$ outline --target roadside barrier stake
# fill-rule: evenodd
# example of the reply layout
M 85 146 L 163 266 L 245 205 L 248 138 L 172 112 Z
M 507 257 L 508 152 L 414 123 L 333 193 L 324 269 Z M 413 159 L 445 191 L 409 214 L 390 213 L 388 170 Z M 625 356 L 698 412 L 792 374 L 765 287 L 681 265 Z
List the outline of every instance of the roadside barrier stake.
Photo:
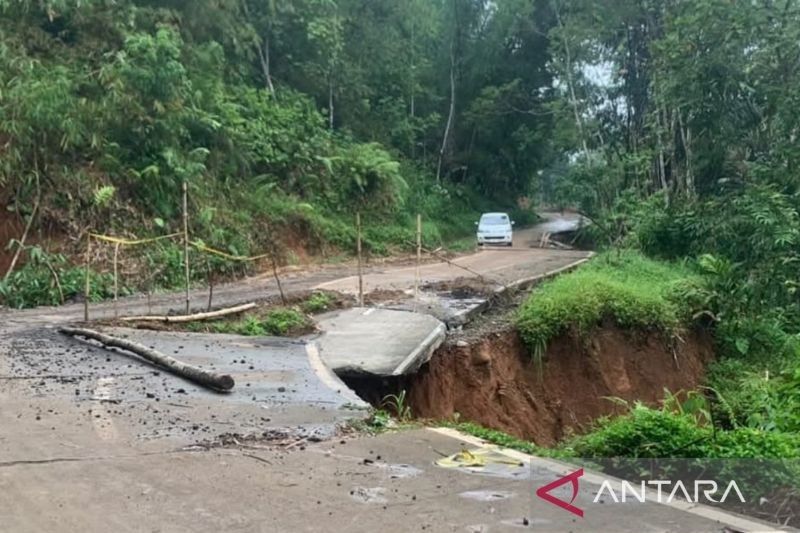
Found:
M 420 269 L 422 246 L 421 237 L 422 232 L 421 219 L 421 214 L 417 214 L 416 225 L 416 260 L 415 283 L 414 291 L 415 305 L 415 309 L 419 298 Z
M 87 245 L 85 263 L 85 276 L 84 299 L 84 321 L 88 323 L 89 317 L 89 309 L 90 287 L 90 264 L 91 242 L 92 236 L 90 233 L 87 237 Z
M 357 245 L 357 259 L 358 281 L 358 300 L 359 306 L 363 307 L 364 304 L 363 289 L 362 260 L 362 233 L 360 212 L 356 212 Z
M 118 258 L 120 243 L 118 242 L 114 244 L 113 267 L 113 297 L 114 315 L 116 319 L 118 316 Z
M 185 285 L 186 314 L 190 314 L 190 278 L 189 255 L 189 243 L 188 220 L 188 188 L 185 180 L 182 185 L 183 201 L 183 223 L 184 257 Z

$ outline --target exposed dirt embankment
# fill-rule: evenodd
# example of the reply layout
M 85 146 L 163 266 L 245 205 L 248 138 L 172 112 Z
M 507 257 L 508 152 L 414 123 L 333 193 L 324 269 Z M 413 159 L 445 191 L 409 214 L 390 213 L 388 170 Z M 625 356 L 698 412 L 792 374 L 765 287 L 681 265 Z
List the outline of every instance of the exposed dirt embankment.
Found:
M 540 367 L 535 365 L 515 330 L 493 333 L 478 341 L 443 347 L 420 371 L 401 386 L 407 390 L 408 404 L 416 417 L 448 419 L 458 412 L 462 421 L 468 420 L 549 446 L 564 436 L 570 429 L 579 430 L 600 416 L 619 412 L 622 408 L 607 397 L 656 403 L 663 398 L 665 387 L 673 392 L 693 389 L 702 383 L 706 366 L 713 357 L 710 335 L 699 332 L 687 333 L 682 340 L 671 341 L 659 333 L 629 333 L 611 325 L 597 330 L 589 339 L 581 339 L 575 335 L 565 335 L 551 342 Z

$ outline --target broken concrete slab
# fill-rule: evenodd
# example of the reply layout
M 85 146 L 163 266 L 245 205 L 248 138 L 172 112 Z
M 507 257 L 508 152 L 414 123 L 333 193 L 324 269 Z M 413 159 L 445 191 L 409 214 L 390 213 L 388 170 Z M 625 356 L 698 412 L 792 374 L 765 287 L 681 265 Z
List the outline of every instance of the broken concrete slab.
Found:
M 339 376 L 395 376 L 413 372 L 430 359 L 433 352 L 443 342 L 446 332 L 445 324 L 433 316 L 406 311 L 372 308 L 354 308 L 326 314 L 319 318 L 318 324 L 324 333 L 317 342 L 322 360 Z

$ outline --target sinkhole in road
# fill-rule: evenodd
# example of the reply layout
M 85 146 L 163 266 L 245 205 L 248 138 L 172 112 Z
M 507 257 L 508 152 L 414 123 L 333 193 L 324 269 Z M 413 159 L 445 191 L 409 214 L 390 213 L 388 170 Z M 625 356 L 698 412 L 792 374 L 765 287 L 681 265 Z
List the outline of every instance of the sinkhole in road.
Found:
M 451 339 L 435 352 L 430 360 L 414 374 L 395 377 L 343 377 L 344 381 L 364 399 L 376 407 L 396 411 L 398 407 L 396 398 L 404 392 L 401 408 L 407 408 L 413 418 L 435 421 L 446 420 L 469 421 L 544 445 L 552 445 L 570 433 L 585 430 L 598 417 L 622 412 L 626 407 L 610 398 L 656 404 L 663 399 L 665 389 L 675 392 L 692 390 L 703 383 L 707 365 L 714 358 L 712 337 L 704 330 L 685 332 L 679 340 L 661 332 L 624 330 L 609 323 L 598 326 L 590 335 L 564 334 L 550 342 L 540 364 L 535 362 L 515 329 L 511 327 L 468 341 Z

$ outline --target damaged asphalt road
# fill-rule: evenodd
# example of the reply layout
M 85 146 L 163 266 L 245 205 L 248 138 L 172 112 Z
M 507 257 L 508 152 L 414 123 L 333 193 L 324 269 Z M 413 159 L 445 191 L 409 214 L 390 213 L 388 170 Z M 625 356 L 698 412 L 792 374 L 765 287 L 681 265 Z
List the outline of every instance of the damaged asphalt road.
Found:
M 152 532 L 393 531 L 612 531 L 622 533 L 643 531 L 641 516 L 609 507 L 590 522 L 579 522 L 555 506 L 534 499 L 535 481 L 524 476 L 510 477 L 485 476 L 434 466 L 437 459 L 477 444 L 462 436 L 421 429 L 368 436 L 336 433 L 338 427 L 365 414 L 364 406 L 322 363 L 315 343 L 295 340 L 105 328 L 105 332 L 125 336 L 189 363 L 232 374 L 237 383 L 231 394 L 209 392 L 130 355 L 107 350 L 57 333 L 55 327 L 82 318 L 82 305 L 0 313 L 0 531 L 37 533 L 48 531 L 103 533 L 110 531 Z M 661 506 L 647 506 L 647 531 L 720 532 L 726 526 L 719 521 Z M 529 274 L 539 274 L 576 260 L 571 254 L 542 250 L 533 262 L 527 253 L 480 254 L 488 269 L 508 264 L 512 254 L 525 262 Z M 276 293 L 269 279 L 259 278 L 215 290 L 220 306 Z M 126 314 L 146 312 L 163 313 L 181 305 L 182 295 L 159 296 L 151 311 L 139 297 L 120 300 Z M 309 290 L 350 272 L 331 270 L 286 279 L 286 291 Z M 92 318 L 113 316 L 113 306 L 109 303 L 92 306 Z M 458 277 L 463 273 L 440 264 L 430 278 Z M 395 285 L 405 285 L 408 269 L 399 268 Z M 391 274 L 390 270 L 375 268 L 379 275 Z M 523 465 L 530 459 L 512 456 Z
M 272 438 L 309 437 L 325 440 L 335 434 L 337 426 L 363 414 L 367 406 L 319 361 L 306 342 L 286 339 L 242 337 L 234 335 L 195 334 L 104 327 L 104 332 L 154 347 L 185 362 L 232 375 L 237 385 L 230 393 L 219 393 L 205 389 L 124 352 L 103 349 L 97 345 L 61 335 L 50 327 L 19 331 L 9 339 L 8 354 L 4 362 L 6 369 L 0 376 L 6 406 L 15 404 L 14 398 L 31 397 L 17 408 L 17 417 L 44 425 L 60 423 L 67 411 L 77 410 L 78 419 L 70 422 L 92 427 L 101 440 L 145 441 L 166 438 L 172 446 L 215 440 L 224 435 L 252 435 Z

